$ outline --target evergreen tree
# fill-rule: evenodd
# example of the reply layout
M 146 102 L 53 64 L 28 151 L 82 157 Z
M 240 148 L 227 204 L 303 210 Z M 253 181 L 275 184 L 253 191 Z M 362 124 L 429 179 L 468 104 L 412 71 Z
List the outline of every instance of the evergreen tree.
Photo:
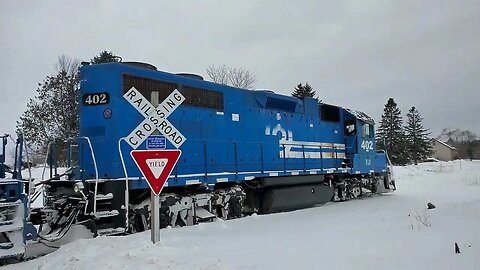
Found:
M 94 56 L 94 58 L 90 60 L 92 64 L 108 63 L 111 62 L 118 62 L 122 59 L 118 56 L 117 56 L 111 52 L 106 51 L 102 51 L 98 56 Z
M 295 88 L 294 86 L 294 91 L 292 92 L 292 96 L 299 98 L 301 98 L 303 95 L 303 91 L 304 87 L 301 82 L 300 84 L 298 84 Z
M 79 61 L 65 56 L 60 56 L 56 68 L 57 74 L 51 76 L 47 76 L 43 82 L 39 83 L 36 96 L 28 102 L 27 109 L 20 118 L 17 123 L 17 127 L 24 135 L 27 142 L 45 154 L 47 146 L 49 142 L 56 142 L 60 144 L 67 138 L 78 136 L 79 130 L 79 87 L 78 89 L 79 77 L 78 71 L 79 65 Z M 59 153 L 64 149 L 60 149 Z
M 17 123 L 17 127 L 18 131 L 23 133 L 26 140 L 33 149 L 37 149 L 39 155 L 46 154 L 46 148 L 49 142 L 54 142 L 57 148 L 57 153 L 61 159 L 66 152 L 65 149 L 66 145 L 64 142 L 67 138 L 74 137 L 78 137 L 79 133 L 79 66 L 79 61 L 63 55 L 59 57 L 55 66 L 56 74 L 51 76 L 47 76 L 43 82 L 38 84 L 37 93 L 35 97 L 30 99 L 27 105 L 27 109 L 22 115 Z M 109 62 L 118 62 L 121 58 L 115 55 L 111 52 L 104 51 L 90 61 L 94 64 Z
M 292 96 L 302 99 L 305 97 L 315 97 L 316 93 L 311 86 L 307 83 L 304 85 L 302 85 L 302 82 L 295 87 L 293 93 L 292 91 Z
M 393 98 L 390 98 L 385 106 L 381 121 L 378 129 L 376 135 L 377 144 L 378 148 L 386 150 L 393 164 L 399 165 L 403 165 L 408 163 L 408 156 L 406 152 L 406 143 L 405 136 L 402 124 L 403 123 L 400 110 L 395 102 Z
M 407 115 L 407 122 L 405 128 L 407 147 L 406 146 L 411 162 L 412 160 L 416 166 L 420 160 L 421 161 L 430 156 L 432 152 L 432 148 L 430 142 L 429 135 L 431 134 L 428 129 L 424 128 L 422 124 L 423 119 L 420 114 L 418 110 L 413 106 L 409 111 Z

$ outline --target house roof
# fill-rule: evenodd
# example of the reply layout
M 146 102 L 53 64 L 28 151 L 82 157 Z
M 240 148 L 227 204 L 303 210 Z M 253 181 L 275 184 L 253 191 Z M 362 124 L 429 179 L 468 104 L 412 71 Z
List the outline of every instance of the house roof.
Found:
M 433 138 L 429 141 L 431 142 L 434 141 L 439 143 L 443 145 L 452 150 L 457 150 L 458 152 L 458 149 L 450 145 L 435 138 Z

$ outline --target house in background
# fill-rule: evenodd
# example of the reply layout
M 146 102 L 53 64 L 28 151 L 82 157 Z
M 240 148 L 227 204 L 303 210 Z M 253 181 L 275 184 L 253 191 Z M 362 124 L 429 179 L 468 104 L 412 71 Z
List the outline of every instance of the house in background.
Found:
M 431 145 L 432 145 L 433 157 L 439 160 L 446 161 L 450 161 L 456 159 L 458 156 L 458 149 L 446 143 L 434 138 L 433 137 L 430 141 Z

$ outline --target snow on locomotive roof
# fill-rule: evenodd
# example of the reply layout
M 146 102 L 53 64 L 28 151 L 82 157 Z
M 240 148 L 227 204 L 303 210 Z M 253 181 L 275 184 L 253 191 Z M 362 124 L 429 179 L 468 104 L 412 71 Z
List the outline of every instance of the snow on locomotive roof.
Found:
M 362 112 L 357 110 L 353 110 L 348 108 L 345 108 L 345 110 L 354 116 L 358 119 L 365 122 L 372 124 L 374 124 L 374 120 L 369 116 L 366 114 Z

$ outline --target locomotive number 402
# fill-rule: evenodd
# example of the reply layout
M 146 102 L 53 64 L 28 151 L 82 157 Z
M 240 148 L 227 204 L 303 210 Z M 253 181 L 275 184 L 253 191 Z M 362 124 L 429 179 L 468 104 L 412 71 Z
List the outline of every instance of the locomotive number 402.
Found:
M 91 93 L 87 94 L 84 94 L 82 100 L 84 105 L 86 106 L 101 105 L 108 104 L 109 102 L 109 94 L 107 93 Z
M 362 141 L 361 146 L 361 148 L 367 151 L 372 150 L 373 150 L 373 141 Z

